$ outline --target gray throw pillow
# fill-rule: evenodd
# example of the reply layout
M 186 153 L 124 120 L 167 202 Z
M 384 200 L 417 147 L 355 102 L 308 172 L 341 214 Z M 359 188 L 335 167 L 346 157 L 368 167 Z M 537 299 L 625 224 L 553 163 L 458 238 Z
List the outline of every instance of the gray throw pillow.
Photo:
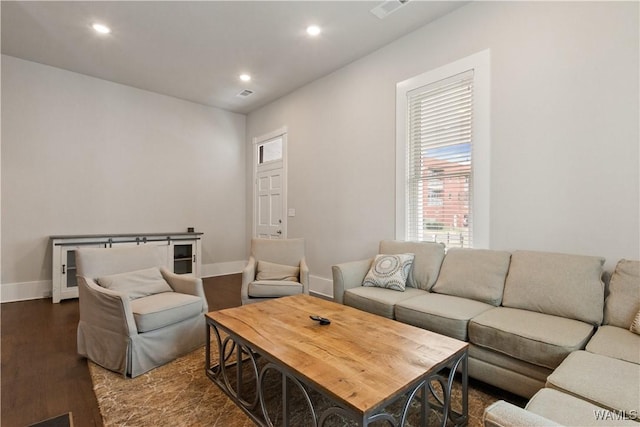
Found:
M 257 268 L 256 280 L 273 280 L 299 282 L 299 276 L 300 268 L 292 266 L 273 263 L 262 261 L 258 261 Z
M 101 277 L 97 279 L 97 283 L 104 288 L 120 292 L 126 293 L 131 300 L 164 292 L 172 292 L 173 290 L 164 279 L 158 267 L 156 267 L 131 272 L 115 274 Z
M 410 273 L 414 258 L 414 254 L 378 254 L 375 258 L 373 263 L 363 282 L 363 286 L 368 287 L 378 287 L 390 289 L 398 291 L 404 291 L 407 283 L 407 279 Z

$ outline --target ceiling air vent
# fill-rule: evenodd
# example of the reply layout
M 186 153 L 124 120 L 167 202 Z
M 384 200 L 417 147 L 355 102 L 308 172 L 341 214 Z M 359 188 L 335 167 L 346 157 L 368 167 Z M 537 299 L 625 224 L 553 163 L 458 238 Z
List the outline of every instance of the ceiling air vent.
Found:
M 407 3 L 410 0 L 387 0 L 375 7 L 370 12 L 380 19 L 383 19 L 390 14 L 394 12 Z
M 254 92 L 250 90 L 246 90 L 246 89 L 236 95 L 239 97 L 247 97 L 253 94 Z

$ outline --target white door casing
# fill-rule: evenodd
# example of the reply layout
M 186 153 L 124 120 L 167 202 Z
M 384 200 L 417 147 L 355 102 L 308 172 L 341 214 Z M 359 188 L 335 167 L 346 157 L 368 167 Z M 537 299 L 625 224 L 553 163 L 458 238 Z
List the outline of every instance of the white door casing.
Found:
M 254 139 L 254 204 L 253 237 L 272 239 L 286 238 L 286 129 L 282 129 Z

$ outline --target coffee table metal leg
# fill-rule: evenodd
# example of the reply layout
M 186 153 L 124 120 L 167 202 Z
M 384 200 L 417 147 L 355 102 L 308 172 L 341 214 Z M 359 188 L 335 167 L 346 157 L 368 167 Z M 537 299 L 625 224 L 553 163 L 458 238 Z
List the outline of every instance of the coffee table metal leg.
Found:
M 281 374 L 282 378 L 282 413 L 283 425 L 289 426 L 289 417 L 290 413 L 289 409 L 290 393 L 288 382 L 292 382 L 301 392 L 309 409 L 314 427 L 318 426 L 316 410 L 306 388 L 302 384 L 297 378 L 287 373 L 277 365 L 272 363 L 268 363 L 261 370 L 258 383 L 258 394 L 263 416 L 268 426 L 273 427 L 273 423 L 269 415 L 266 404 L 264 391 L 266 374 L 269 370 L 273 370 Z
M 282 414 L 283 426 L 289 427 L 289 393 L 287 377 L 283 371 L 282 376 Z
M 252 411 L 257 407 L 258 401 L 258 397 L 257 392 L 251 401 L 245 399 L 245 393 L 243 369 L 244 362 L 249 362 L 249 366 L 253 373 L 257 389 L 259 372 L 257 365 L 256 354 L 250 349 L 236 342 L 229 336 L 222 338 L 217 328 L 213 325 L 207 324 L 207 336 L 205 362 L 206 363 L 205 370 L 207 376 L 216 384 L 237 404 L 250 416 Z M 218 363 L 214 365 L 211 359 L 211 346 L 210 341 L 212 329 L 215 334 L 218 348 Z M 228 369 L 236 366 L 236 387 L 234 388 L 230 381 Z M 236 359 L 234 362 L 231 358 L 235 351 Z
M 468 424 L 469 417 L 468 416 L 468 353 L 469 352 L 465 351 L 462 362 L 462 410 L 461 419 L 462 423 L 455 422 L 458 425 L 464 425 Z
M 445 377 L 440 374 L 436 374 L 428 378 L 427 383 L 429 392 L 436 402 L 435 407 L 442 411 L 442 419 L 441 426 L 446 426 L 450 418 L 455 426 L 465 426 L 468 422 L 468 354 L 465 350 L 458 358 L 453 361 L 450 367 L 449 375 Z M 461 377 L 461 412 L 459 413 L 453 410 L 451 403 L 452 399 L 452 393 L 456 372 L 460 371 Z M 434 387 L 434 382 L 438 383 L 442 391 L 442 396 L 440 396 Z

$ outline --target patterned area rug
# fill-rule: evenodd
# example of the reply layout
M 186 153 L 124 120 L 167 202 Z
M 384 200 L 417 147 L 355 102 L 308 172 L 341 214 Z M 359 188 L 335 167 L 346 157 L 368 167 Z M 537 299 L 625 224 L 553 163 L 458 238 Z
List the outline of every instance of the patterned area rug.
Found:
M 245 427 L 254 426 L 253 421 L 226 396 L 204 373 L 205 352 L 204 347 L 165 365 L 133 379 L 127 379 L 118 374 L 109 371 L 91 362 L 88 362 L 93 385 L 105 426 L 202 426 Z M 499 398 L 469 386 L 469 427 L 481 427 L 484 408 Z M 305 419 L 307 411 L 302 399 L 291 399 L 292 414 L 291 425 L 295 426 L 310 425 Z M 272 419 L 276 426 L 280 422 L 278 418 L 280 399 L 276 398 L 267 401 L 268 412 L 275 414 Z M 340 420 L 331 420 L 331 426 L 347 426 L 353 424 Z M 413 414 L 409 418 L 409 425 L 417 425 L 417 407 Z M 280 390 L 278 376 L 273 374 L 273 387 L 274 391 Z M 454 392 L 454 399 L 459 397 L 460 387 L 457 383 Z M 395 408 L 389 408 L 390 412 L 395 412 Z M 378 423 L 383 427 L 389 424 Z

